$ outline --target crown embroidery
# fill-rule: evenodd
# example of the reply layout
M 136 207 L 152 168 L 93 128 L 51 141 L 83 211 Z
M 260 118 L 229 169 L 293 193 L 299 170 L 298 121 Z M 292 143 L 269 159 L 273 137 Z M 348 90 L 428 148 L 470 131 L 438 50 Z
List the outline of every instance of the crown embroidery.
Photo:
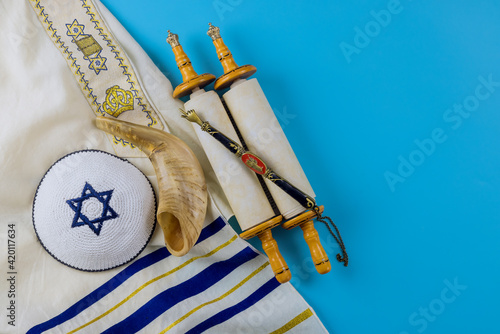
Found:
M 118 117 L 122 113 L 126 111 L 134 109 L 134 100 L 133 93 L 122 89 L 117 85 L 110 87 L 106 91 L 106 97 L 105 101 L 102 105 L 105 112 L 114 117 Z

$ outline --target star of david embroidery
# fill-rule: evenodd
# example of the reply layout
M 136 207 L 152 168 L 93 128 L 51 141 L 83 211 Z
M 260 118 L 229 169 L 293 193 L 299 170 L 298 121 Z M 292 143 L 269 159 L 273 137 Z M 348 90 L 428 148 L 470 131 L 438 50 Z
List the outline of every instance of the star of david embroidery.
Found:
M 79 36 L 84 34 L 84 30 L 85 26 L 83 24 L 79 24 L 77 20 L 75 19 L 72 24 L 66 24 L 67 30 L 68 30 L 67 34 L 68 36 L 72 36 L 76 40 Z
M 103 57 L 99 54 L 98 54 L 92 58 L 89 58 L 90 61 L 89 68 L 95 71 L 96 74 L 100 74 L 98 73 L 102 70 L 107 70 L 107 68 L 105 64 L 106 60 L 107 59 Z
M 104 221 L 110 220 L 118 217 L 118 214 L 110 207 L 109 202 L 112 196 L 113 190 L 98 192 L 88 183 L 86 182 L 82 192 L 81 197 L 67 200 L 66 202 L 75 213 L 71 227 L 73 228 L 86 225 L 99 237 Z M 102 205 L 102 211 L 99 217 L 91 219 L 81 212 L 85 201 L 93 199 L 92 198 L 97 199 Z

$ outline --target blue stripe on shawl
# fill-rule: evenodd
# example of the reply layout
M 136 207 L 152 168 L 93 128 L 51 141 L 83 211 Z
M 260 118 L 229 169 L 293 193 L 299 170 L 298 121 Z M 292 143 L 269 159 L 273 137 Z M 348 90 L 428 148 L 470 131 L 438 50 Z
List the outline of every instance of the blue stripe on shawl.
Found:
M 132 314 L 120 322 L 111 327 L 102 333 L 135 333 L 142 329 L 162 314 L 177 304 L 184 300 L 201 293 L 208 289 L 243 264 L 259 255 L 249 247 L 246 247 L 237 254 L 226 260 L 216 262 L 194 276 L 187 280 L 158 294 Z
M 234 305 L 223 310 L 202 322 L 190 330 L 185 333 L 186 334 L 200 333 L 205 331 L 212 327 L 224 322 L 228 320 L 234 316 L 247 309 L 259 301 L 266 296 L 281 284 L 273 277 L 260 287 L 253 293 L 245 299 L 238 303 Z
M 26 334 L 32 334 L 41 333 L 57 326 L 76 316 L 83 311 L 94 304 L 117 288 L 124 282 L 138 272 L 170 256 L 170 254 L 166 248 L 163 247 L 137 260 L 131 264 L 95 290 L 55 317 L 45 322 L 35 326 L 30 329 Z M 222 218 L 218 217 L 217 219 L 203 229 L 197 242 L 199 243 L 214 235 L 219 231 L 226 226 Z

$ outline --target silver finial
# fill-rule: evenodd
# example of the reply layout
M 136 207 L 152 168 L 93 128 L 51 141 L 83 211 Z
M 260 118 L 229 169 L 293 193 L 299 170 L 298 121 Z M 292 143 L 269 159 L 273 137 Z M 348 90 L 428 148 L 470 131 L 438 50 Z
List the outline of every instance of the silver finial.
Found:
M 209 22 L 209 27 L 210 27 L 207 33 L 207 35 L 211 37 L 214 42 L 217 39 L 221 38 L 220 34 L 220 30 L 218 27 L 214 26 L 210 23 Z
M 168 44 L 170 44 L 172 48 L 181 44 L 179 42 L 178 35 L 176 34 L 172 34 L 170 30 L 168 30 L 168 35 L 166 40 Z

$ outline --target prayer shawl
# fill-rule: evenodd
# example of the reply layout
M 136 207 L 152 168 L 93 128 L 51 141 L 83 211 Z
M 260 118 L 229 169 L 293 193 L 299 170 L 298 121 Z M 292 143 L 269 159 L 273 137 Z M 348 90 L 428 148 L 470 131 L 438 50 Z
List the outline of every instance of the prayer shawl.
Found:
M 0 181 L 0 268 L 1 274 L 0 333 L 165 333 L 201 333 L 322 333 L 326 331 L 311 308 L 290 284 L 279 284 L 274 277 L 266 257 L 237 236 L 227 222 L 232 213 L 203 151 L 189 123 L 179 117 L 178 109 L 183 103 L 172 98 L 172 86 L 133 39 L 98 0 L 0 0 Z M 108 271 L 86 272 L 67 267 L 50 256 L 37 239 L 32 221 L 32 205 L 36 189 L 44 174 L 54 162 L 72 152 L 87 149 L 101 150 L 125 158 L 142 171 L 157 190 L 156 178 L 151 163 L 139 150 L 123 140 L 106 134 L 95 127 L 94 118 L 105 113 L 132 122 L 165 130 L 179 137 L 193 149 L 204 169 L 209 189 L 208 214 L 198 242 L 186 256 L 179 258 L 170 255 L 164 245 L 161 229 L 157 227 L 146 248 L 131 262 Z

